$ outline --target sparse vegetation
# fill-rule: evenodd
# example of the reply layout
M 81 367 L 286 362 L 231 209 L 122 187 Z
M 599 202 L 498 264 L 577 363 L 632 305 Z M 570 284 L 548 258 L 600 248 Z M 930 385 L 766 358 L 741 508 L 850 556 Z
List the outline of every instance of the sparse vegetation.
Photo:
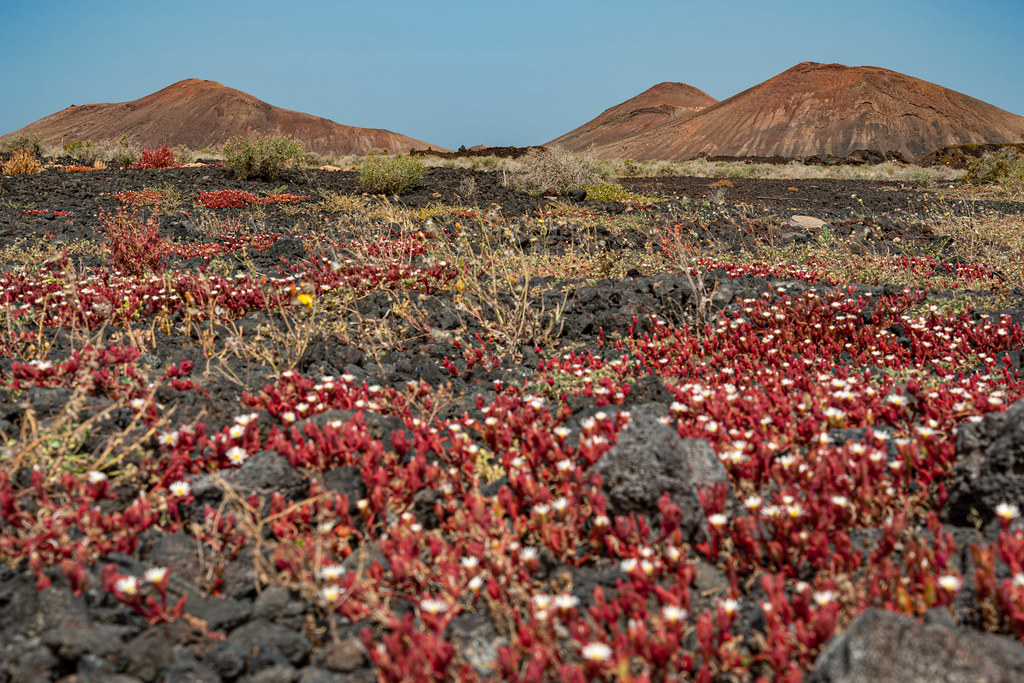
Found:
M 393 156 L 383 153 L 368 154 L 359 168 L 359 182 L 365 191 L 375 194 L 385 194 L 394 195 L 401 194 L 410 190 L 423 178 L 424 171 L 422 162 L 418 159 L 405 154 Z
M 40 157 L 44 156 L 46 151 L 44 139 L 39 134 L 23 133 L 6 138 L 0 146 L 0 152 L 8 153 L 12 153 L 17 150 L 26 149 L 35 157 Z
M 276 180 L 280 172 L 291 164 L 301 161 L 304 149 L 301 141 L 289 135 L 254 135 L 247 137 L 238 137 L 226 143 L 222 149 L 224 165 L 240 179 L 256 178 L 268 180 Z
M 126 167 L 133 165 L 138 161 L 140 153 L 138 148 L 127 134 L 123 134 L 111 147 L 108 154 L 108 161 L 115 166 Z
M 63 154 L 83 162 L 93 163 L 97 161 L 102 161 L 106 159 L 107 151 L 100 145 L 90 140 L 77 140 L 68 144 L 63 147 Z
M 518 160 L 519 170 L 512 173 L 511 183 L 516 189 L 539 192 L 551 190 L 561 193 L 573 188 L 600 184 L 604 177 L 598 164 L 587 156 L 574 154 L 560 147 L 554 146 L 550 148 L 532 150 Z
M 34 174 L 42 171 L 43 167 L 41 163 L 30 149 L 26 148 L 22 148 L 12 152 L 10 159 L 3 164 L 2 171 L 4 174 L 13 176 Z
M 1015 149 L 1007 149 L 994 152 L 986 152 L 982 157 L 970 160 L 964 181 L 973 184 L 993 184 L 999 186 L 1008 192 L 1017 193 L 1024 192 L 1024 154 Z

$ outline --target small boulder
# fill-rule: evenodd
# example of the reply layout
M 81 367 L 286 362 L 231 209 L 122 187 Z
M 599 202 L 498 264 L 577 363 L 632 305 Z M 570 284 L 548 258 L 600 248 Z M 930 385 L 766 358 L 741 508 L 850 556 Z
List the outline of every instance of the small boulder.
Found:
M 826 223 L 826 221 L 814 217 L 802 215 L 794 215 L 789 220 L 789 225 L 794 228 L 805 230 L 820 230 Z
M 593 467 L 603 478 L 609 514 L 620 515 L 635 512 L 646 515 L 650 520 L 658 516 L 658 501 L 666 491 L 675 505 L 679 506 L 683 514 L 682 528 L 685 541 L 694 542 L 706 537 L 707 521 L 698 497 L 698 488 L 728 481 L 727 473 L 709 443 L 702 439 L 681 439 L 673 428 L 663 423 L 653 414 L 642 411 L 637 413 L 619 435 L 618 442 Z
M 922 623 L 900 614 L 870 608 L 856 618 L 848 629 L 832 640 L 819 656 L 814 667 L 806 679 L 806 683 L 874 683 L 880 681 L 900 681 L 904 683 L 929 683 L 981 681 L 988 683 L 1007 683 L 1024 680 L 1024 645 L 1013 639 L 938 623 Z

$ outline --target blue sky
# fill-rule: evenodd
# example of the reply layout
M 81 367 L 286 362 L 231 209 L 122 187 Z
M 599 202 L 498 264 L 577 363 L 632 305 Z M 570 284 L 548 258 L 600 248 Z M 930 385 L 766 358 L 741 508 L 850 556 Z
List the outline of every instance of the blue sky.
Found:
M 929 80 L 1024 116 L 1024 40 L 1024 1 L 862 0 L 856 2 L 775 0 L 586 2 L 457 0 L 224 1 L 0 0 L 4 68 L 0 70 L 0 135 L 72 104 L 134 100 L 187 77 L 215 80 L 278 106 L 321 116 L 349 125 L 385 128 L 449 148 L 465 145 L 524 145 L 545 143 L 660 81 L 682 81 L 722 100 L 804 61 L 879 66 Z

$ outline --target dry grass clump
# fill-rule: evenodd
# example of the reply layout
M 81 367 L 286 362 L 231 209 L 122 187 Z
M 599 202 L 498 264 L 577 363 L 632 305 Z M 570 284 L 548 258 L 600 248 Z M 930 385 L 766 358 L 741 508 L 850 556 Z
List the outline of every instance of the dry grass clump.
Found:
M 511 185 L 517 189 L 529 191 L 544 191 L 552 189 L 560 193 L 573 188 L 600 184 L 605 177 L 598 163 L 588 156 L 576 155 L 560 147 L 554 146 L 549 148 L 532 150 L 520 159 L 520 170 L 511 173 Z
M 3 174 L 13 176 L 35 174 L 42 171 L 44 167 L 29 148 L 23 148 L 14 151 L 11 157 L 7 162 L 3 164 Z
M 393 157 L 386 154 L 370 154 L 366 156 L 359 170 L 359 182 L 364 190 L 373 194 L 382 194 L 397 195 L 410 190 L 422 179 L 424 174 L 423 165 L 419 160 L 406 154 L 398 155 Z

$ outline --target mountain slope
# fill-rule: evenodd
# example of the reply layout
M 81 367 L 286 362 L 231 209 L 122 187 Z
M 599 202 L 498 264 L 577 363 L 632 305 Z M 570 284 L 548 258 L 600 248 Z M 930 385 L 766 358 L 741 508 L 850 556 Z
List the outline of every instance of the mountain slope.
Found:
M 381 148 L 396 152 L 429 147 L 428 143 L 386 130 L 346 126 L 327 119 L 273 106 L 241 91 L 208 80 L 186 79 L 137 100 L 120 103 L 106 103 L 72 106 L 37 121 L 11 134 L 32 133 L 40 135 L 50 144 L 70 143 L 75 140 L 110 141 L 128 133 L 141 146 L 157 146 L 165 141 L 172 145 L 184 144 L 193 149 L 214 148 L 234 137 L 252 132 L 290 134 L 304 142 L 308 150 L 321 154 L 364 154 L 371 149 Z

